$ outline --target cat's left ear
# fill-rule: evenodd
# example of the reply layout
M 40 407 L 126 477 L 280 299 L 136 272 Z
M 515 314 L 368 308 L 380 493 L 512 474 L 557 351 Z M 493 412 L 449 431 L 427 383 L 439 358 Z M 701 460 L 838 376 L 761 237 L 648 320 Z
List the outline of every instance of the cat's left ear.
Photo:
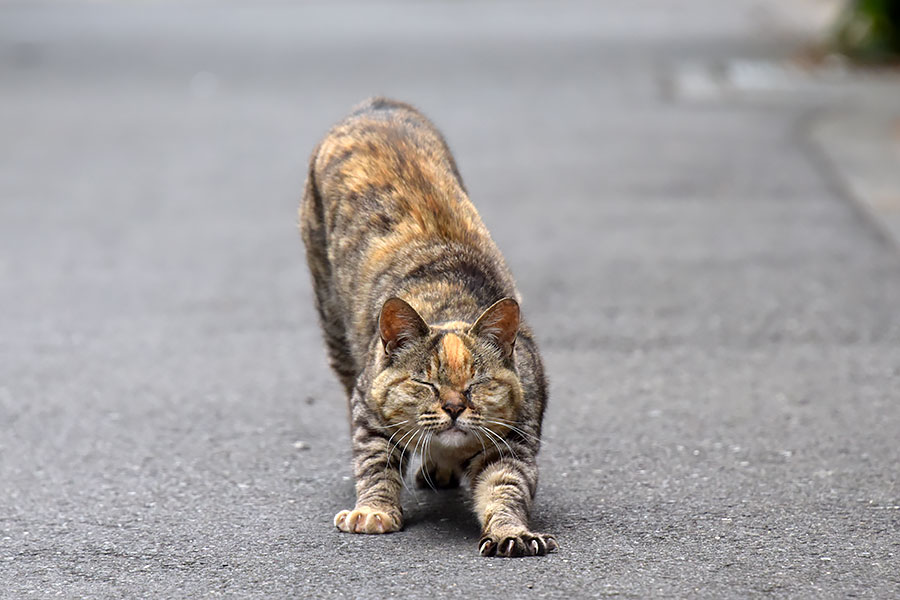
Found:
M 512 354 L 519 327 L 520 313 L 518 302 L 511 298 L 504 298 L 495 303 L 480 316 L 470 330 L 470 334 L 476 337 L 486 338 L 497 344 L 507 359 Z

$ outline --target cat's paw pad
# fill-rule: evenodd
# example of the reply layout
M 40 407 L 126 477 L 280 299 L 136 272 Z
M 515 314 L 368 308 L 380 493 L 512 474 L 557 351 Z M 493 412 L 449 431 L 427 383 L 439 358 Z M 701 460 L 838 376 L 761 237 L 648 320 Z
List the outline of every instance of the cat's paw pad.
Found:
M 550 535 L 524 532 L 520 534 L 495 537 L 489 534 L 483 536 L 479 542 L 479 551 L 482 556 L 512 557 L 535 556 L 542 556 L 558 550 L 559 545 L 554 536 Z
M 348 533 L 381 534 L 398 531 L 403 526 L 400 517 L 374 508 L 363 506 L 359 506 L 352 510 L 344 510 L 338 513 L 334 519 L 335 526 L 342 531 Z

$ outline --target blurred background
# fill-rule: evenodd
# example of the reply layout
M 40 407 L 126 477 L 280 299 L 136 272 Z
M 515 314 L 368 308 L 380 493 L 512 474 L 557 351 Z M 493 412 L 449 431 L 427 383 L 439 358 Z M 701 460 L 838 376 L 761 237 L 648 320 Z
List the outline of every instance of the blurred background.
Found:
M 436 597 L 506 591 L 567 596 L 898 596 L 900 395 L 900 86 L 897 2 L 888 0 L 658 0 L 585 2 L 115 2 L 0 1 L 0 596 L 408 596 L 425 588 Z M 310 151 L 331 125 L 362 99 L 378 93 L 416 104 L 444 131 L 475 203 L 518 278 L 526 317 L 538 334 L 552 381 L 536 526 L 558 535 L 563 549 L 545 560 L 506 562 L 477 559 L 477 528 L 460 495 L 406 497 L 408 529 L 384 538 L 338 535 L 330 525 L 334 513 L 353 503 L 344 399 L 325 359 L 295 217 Z

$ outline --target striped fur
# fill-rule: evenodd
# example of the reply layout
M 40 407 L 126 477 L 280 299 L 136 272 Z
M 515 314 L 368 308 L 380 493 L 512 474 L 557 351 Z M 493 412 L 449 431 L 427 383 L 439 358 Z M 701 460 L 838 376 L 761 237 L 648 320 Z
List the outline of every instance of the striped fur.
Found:
M 422 114 L 407 104 L 376 97 L 363 103 L 327 134 L 312 155 L 299 221 L 315 289 L 315 297 L 331 363 L 349 397 L 357 500 L 355 508 L 337 513 L 334 524 L 343 532 L 386 533 L 402 528 L 401 476 L 415 455 L 421 458 L 416 480 L 421 486 L 446 487 L 467 481 L 483 534 L 478 548 L 483 555 L 517 556 L 546 554 L 557 547 L 554 537 L 529 531 L 528 517 L 537 482 L 536 460 L 547 393 L 541 361 L 530 330 L 520 321 L 518 295 L 510 272 L 470 200 L 444 138 Z

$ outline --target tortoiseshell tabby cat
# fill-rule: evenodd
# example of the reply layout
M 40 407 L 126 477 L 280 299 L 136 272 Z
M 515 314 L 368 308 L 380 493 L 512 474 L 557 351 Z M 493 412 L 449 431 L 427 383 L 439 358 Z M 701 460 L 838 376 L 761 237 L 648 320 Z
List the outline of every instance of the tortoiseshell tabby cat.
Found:
M 378 98 L 364 102 L 325 136 L 312 156 L 299 220 L 331 362 L 349 397 L 357 499 L 355 509 L 339 511 L 333 522 L 341 531 L 353 533 L 389 533 L 402 528 L 401 476 L 414 454 L 423 460 L 416 478 L 419 485 L 451 487 L 467 480 L 481 528 L 480 554 L 507 556 L 542 555 L 559 547 L 553 536 L 530 531 L 527 521 L 537 482 L 536 460 L 547 393 L 541 361 L 530 330 L 521 322 L 516 288 L 504 260 L 471 202 L 443 137 L 421 113 L 404 103 Z

